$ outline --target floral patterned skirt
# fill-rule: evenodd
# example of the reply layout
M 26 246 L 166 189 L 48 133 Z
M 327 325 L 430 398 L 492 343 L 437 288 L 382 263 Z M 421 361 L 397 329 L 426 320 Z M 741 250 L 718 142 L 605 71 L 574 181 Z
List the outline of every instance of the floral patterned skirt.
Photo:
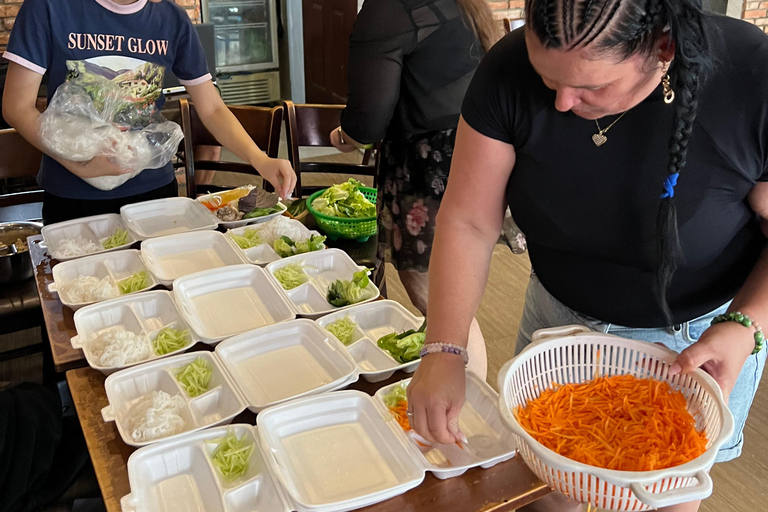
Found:
M 435 231 L 435 220 L 447 183 L 456 135 L 455 128 L 443 131 L 422 134 L 403 141 L 384 140 L 382 151 L 377 207 L 378 211 L 379 234 L 378 257 L 391 263 L 399 270 L 427 272 Z

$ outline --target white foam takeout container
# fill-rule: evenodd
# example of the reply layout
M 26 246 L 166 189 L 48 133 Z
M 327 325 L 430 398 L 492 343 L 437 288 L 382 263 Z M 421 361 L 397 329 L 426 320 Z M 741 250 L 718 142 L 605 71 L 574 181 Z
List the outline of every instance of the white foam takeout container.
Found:
M 150 271 L 155 275 L 160 283 L 167 287 L 171 287 L 174 280 L 189 274 L 220 267 L 248 263 L 248 261 L 231 238 L 217 231 L 200 231 L 183 233 L 145 240 L 141 244 L 141 255 Z
M 123 297 L 150 290 L 159 283 L 146 267 L 139 254 L 138 250 L 129 249 L 120 251 L 97 254 L 59 263 L 52 268 L 53 283 L 49 284 L 49 291 L 57 293 L 63 305 L 75 310 L 98 301 L 80 302 L 74 302 L 68 295 L 65 287 L 68 283 L 77 279 L 82 276 L 87 277 L 95 277 L 99 279 L 110 277 L 117 288 L 117 281 L 127 278 L 139 271 L 147 271 L 149 284 L 145 289 L 118 296 Z
M 183 197 L 173 197 L 130 204 L 120 208 L 120 215 L 124 223 L 136 238 L 140 240 L 190 231 L 215 229 L 218 225 L 218 219 L 204 206 L 191 198 Z
M 211 462 L 210 454 L 216 446 L 209 441 L 223 437 L 228 429 L 224 427 L 206 430 L 140 449 L 129 457 L 128 469 L 131 492 L 120 501 L 124 512 L 162 512 L 174 510 L 205 510 L 209 512 L 249 512 L 257 509 L 273 512 L 343 512 L 371 505 L 401 494 L 421 484 L 427 471 L 446 479 L 474 466 L 489 467 L 512 456 L 515 448 L 506 442 L 510 435 L 487 407 L 495 408 L 492 389 L 468 393 L 467 415 L 463 425 L 470 434 L 468 450 L 473 451 L 479 446 L 489 455 L 464 468 L 438 467 L 423 456 L 411 438 L 402 430 L 379 398 L 357 391 L 341 391 L 302 398 L 268 408 L 258 415 L 258 428 L 248 425 L 233 425 L 234 433 L 255 444 L 246 475 L 233 482 L 225 482 Z M 467 390 L 487 385 L 474 378 Z M 483 435 L 481 443 L 472 440 Z
M 213 211 L 212 213 L 216 218 L 219 225 L 228 229 L 232 229 L 247 225 L 263 223 L 283 214 L 288 208 L 281 202 L 276 203 L 283 211 L 273 213 L 260 217 L 246 219 L 242 219 L 235 221 L 224 221 L 219 219 Z M 197 201 L 201 203 L 212 198 L 221 194 L 220 192 L 213 193 L 198 197 Z
M 95 216 L 81 218 L 44 226 L 41 230 L 45 244 L 51 257 L 60 261 L 67 261 L 86 256 L 128 248 L 138 240 L 127 227 L 118 214 L 105 214 Z M 100 250 L 81 256 L 54 258 L 53 253 L 59 249 L 60 242 L 64 239 L 73 239 L 79 236 L 91 241 L 101 248 Z M 103 249 L 102 243 L 119 228 L 128 230 L 128 243 L 111 249 Z
M 258 412 L 270 406 L 295 398 L 343 388 L 358 379 L 357 365 L 341 343 L 310 320 L 300 319 L 255 330 L 225 340 L 215 348 L 216 354 L 242 394 L 251 411 Z
M 197 431 L 208 427 L 230 423 L 232 419 L 245 409 L 245 404 L 227 372 L 223 369 L 217 357 L 212 352 L 198 351 L 157 360 L 119 371 L 108 376 L 104 385 L 110 405 L 102 409 L 102 416 L 105 421 L 115 421 L 117 429 L 125 443 L 137 447 L 177 438 L 185 433 Z M 131 435 L 132 428 L 130 410 L 141 398 L 154 391 L 163 391 L 172 396 L 179 394 L 187 402 L 181 414 L 185 422 L 185 429 L 178 434 L 147 441 L 135 441 Z M 195 398 L 190 397 L 175 378 L 175 373 L 198 358 L 202 358 L 207 361 L 212 373 L 208 391 Z
M 223 267 L 196 273 L 176 279 L 173 283 L 173 295 L 185 320 L 205 343 L 213 344 L 229 337 L 262 327 L 294 319 L 295 312 L 277 284 L 269 277 L 264 269 L 254 265 L 243 264 Z
M 322 250 L 293 256 L 269 264 L 266 268 L 276 286 L 282 290 L 291 302 L 297 314 L 304 317 L 315 318 L 352 306 L 337 307 L 327 302 L 326 297 L 329 286 L 337 279 L 351 280 L 354 273 L 365 268 L 356 264 L 347 253 L 339 249 Z M 309 278 L 308 282 L 290 290 L 284 290 L 273 274 L 277 269 L 292 263 L 303 264 L 305 272 Z M 378 298 L 380 294 L 379 290 L 371 279 L 369 286 L 373 287 L 375 295 L 371 298 L 357 304 L 365 304 Z
M 74 323 L 78 334 L 70 340 L 74 349 L 82 349 L 89 366 L 107 375 L 122 369 L 157 359 L 171 356 L 186 351 L 199 341 L 199 337 L 179 312 L 170 292 L 163 290 L 154 290 L 149 292 L 134 294 L 84 307 L 74 313 Z M 89 342 L 109 329 L 120 328 L 139 334 L 145 333 L 152 342 L 159 331 L 170 326 L 180 330 L 190 329 L 190 343 L 181 349 L 162 356 L 154 354 L 146 360 L 119 367 L 105 367 L 100 365 L 90 347 Z
M 393 332 L 401 333 L 411 329 L 419 330 L 425 318 L 415 316 L 399 303 L 391 300 L 379 300 L 364 304 L 358 305 L 327 315 L 316 320 L 317 324 L 324 329 L 334 322 L 348 316 L 357 324 L 347 349 L 355 360 L 364 379 L 370 382 L 377 382 L 388 379 L 398 370 L 411 374 L 418 366 L 420 359 L 406 363 L 399 363 L 385 350 L 378 347 L 377 343 L 378 339 Z
M 282 259 L 275 251 L 269 242 L 246 249 L 238 248 L 244 253 L 247 260 L 252 263 L 259 265 L 266 265 L 272 262 L 281 260 Z M 320 233 L 314 230 L 309 230 L 305 225 L 298 221 L 293 219 L 284 218 L 279 221 L 294 224 L 302 234 L 302 239 L 308 239 L 313 235 L 320 236 Z M 231 233 L 237 235 L 243 235 L 247 229 L 254 229 L 258 230 L 270 224 L 265 222 L 263 225 L 255 226 L 246 226 L 230 230 Z

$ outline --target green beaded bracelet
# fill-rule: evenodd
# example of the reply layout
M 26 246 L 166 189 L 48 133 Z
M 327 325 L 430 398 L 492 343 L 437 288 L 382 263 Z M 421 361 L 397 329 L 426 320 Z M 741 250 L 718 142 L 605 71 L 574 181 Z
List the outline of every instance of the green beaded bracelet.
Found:
M 755 342 L 755 347 L 752 354 L 756 354 L 763 349 L 765 341 L 765 337 L 761 327 L 748 316 L 739 312 L 732 312 L 716 316 L 712 321 L 711 325 L 728 321 L 738 322 L 747 328 L 751 326 L 755 328 L 754 338 Z

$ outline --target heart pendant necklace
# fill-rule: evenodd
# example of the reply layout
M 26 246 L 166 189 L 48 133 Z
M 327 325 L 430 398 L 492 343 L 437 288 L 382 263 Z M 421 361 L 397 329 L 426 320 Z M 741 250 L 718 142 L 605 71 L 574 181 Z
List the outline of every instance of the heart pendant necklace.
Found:
M 607 142 L 607 137 L 605 134 L 629 111 L 626 111 L 623 113 L 607 127 L 605 129 L 601 129 L 597 120 L 595 122 L 598 132 L 592 135 L 592 139 L 594 143 L 598 148 Z

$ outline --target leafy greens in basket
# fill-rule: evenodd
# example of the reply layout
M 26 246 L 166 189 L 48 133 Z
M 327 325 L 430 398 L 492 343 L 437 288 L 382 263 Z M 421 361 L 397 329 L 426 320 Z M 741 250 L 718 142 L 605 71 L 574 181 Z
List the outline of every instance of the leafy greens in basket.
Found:
M 322 214 L 333 217 L 354 218 L 376 217 L 376 206 L 366 198 L 360 190 L 362 184 L 354 179 L 350 178 L 347 182 L 340 184 L 334 185 L 326 190 L 318 197 L 312 201 L 312 208 Z
M 382 337 L 377 341 L 377 345 L 388 352 L 394 359 L 400 363 L 407 363 L 415 360 L 420 357 L 420 352 L 424 345 L 425 339 L 426 319 L 418 330 L 411 329 L 399 334 L 395 332 L 389 334 Z
M 370 285 L 370 280 L 368 276 L 371 270 L 367 268 L 354 273 L 351 281 L 340 279 L 333 282 L 329 287 L 326 298 L 329 303 L 337 307 L 341 307 L 371 299 L 376 295 L 375 287 Z

